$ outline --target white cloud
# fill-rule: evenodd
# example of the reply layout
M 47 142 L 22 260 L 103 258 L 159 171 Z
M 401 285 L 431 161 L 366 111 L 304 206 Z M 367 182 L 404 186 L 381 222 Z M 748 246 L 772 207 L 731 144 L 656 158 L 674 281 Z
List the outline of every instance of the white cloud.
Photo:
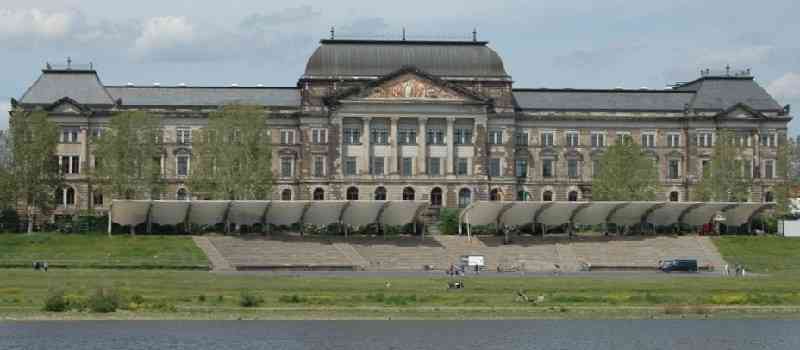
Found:
M 134 43 L 134 50 L 141 55 L 147 55 L 162 50 L 168 50 L 189 45 L 195 38 L 195 30 L 193 26 L 186 17 L 176 17 L 168 16 L 151 18 L 144 22 L 141 33 Z
M 793 72 L 789 72 L 768 84 L 767 90 L 776 97 L 780 99 L 800 99 L 800 73 Z
M 4 101 L 0 101 L 0 130 L 4 130 L 8 129 L 9 123 L 9 112 L 11 108 L 11 106 L 7 99 L 2 100 Z
M 23 38 L 30 37 L 46 39 L 56 39 L 68 36 L 78 25 L 81 16 L 75 12 L 49 12 L 33 8 L 35 9 L 11 10 L 0 10 L 0 38 Z

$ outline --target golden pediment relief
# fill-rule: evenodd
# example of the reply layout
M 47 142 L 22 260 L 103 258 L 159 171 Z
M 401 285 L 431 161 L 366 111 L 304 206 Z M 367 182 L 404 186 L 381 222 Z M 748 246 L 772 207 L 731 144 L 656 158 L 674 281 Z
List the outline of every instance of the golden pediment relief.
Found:
M 374 88 L 367 98 L 388 98 L 411 99 L 448 99 L 453 100 L 455 99 L 462 100 L 463 97 L 445 88 L 431 84 L 429 81 L 417 77 L 411 76 L 392 81 L 384 85 Z

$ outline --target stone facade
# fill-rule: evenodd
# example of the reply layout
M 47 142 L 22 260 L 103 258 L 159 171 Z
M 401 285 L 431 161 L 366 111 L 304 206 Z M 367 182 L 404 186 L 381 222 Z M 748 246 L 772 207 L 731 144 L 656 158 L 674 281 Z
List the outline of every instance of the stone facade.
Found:
M 781 107 L 746 73 L 712 74 L 706 70 L 697 80 L 664 90 L 640 89 L 514 89 L 498 55 L 483 42 L 432 42 L 323 40 L 294 88 L 247 87 L 125 86 L 103 86 L 94 70 L 48 68 L 19 101 L 11 100 L 17 111 L 44 108 L 63 129 L 59 155 L 79 158 L 77 169 L 69 169 L 67 177 L 73 198 L 64 193 L 62 211 L 108 207 L 109 201 L 93 195 L 84 171 L 93 164 L 90 135 L 100 132 L 113 113 L 123 110 L 146 110 L 163 117 L 163 173 L 170 186 L 162 199 L 191 198 L 191 189 L 184 187 L 186 175 L 178 172 L 184 161 L 191 172 L 191 132 L 205 126 L 207 115 L 225 103 L 237 102 L 263 105 L 267 124 L 271 131 L 274 185 L 273 199 L 414 199 L 450 207 L 462 206 L 474 200 L 591 200 L 591 180 L 595 162 L 608 144 L 627 137 L 642 144 L 658 161 L 662 185 L 661 200 L 688 201 L 701 173 L 703 160 L 709 159 L 715 135 L 726 129 L 740 135 L 747 151 L 741 157 L 751 162 L 755 177 L 749 200 L 764 201 L 774 182 L 777 143 L 786 141 L 789 107 Z

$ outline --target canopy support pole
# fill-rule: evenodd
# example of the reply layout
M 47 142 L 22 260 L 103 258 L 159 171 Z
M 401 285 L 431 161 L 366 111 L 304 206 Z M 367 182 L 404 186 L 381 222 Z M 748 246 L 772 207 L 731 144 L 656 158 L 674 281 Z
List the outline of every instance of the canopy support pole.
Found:
M 146 221 L 147 233 L 150 234 L 152 233 L 152 222 L 151 218 L 153 205 L 152 199 L 148 206 L 147 214 L 146 217 Z
M 186 232 L 190 234 L 192 233 L 192 229 L 190 219 L 191 212 L 192 206 L 192 202 L 190 199 L 184 219 L 184 225 Z
M 265 207 L 260 220 L 262 225 L 262 233 L 266 234 L 269 230 L 267 226 L 267 215 L 270 208 L 272 204 L 271 200 Z
M 111 237 L 112 229 L 112 224 L 113 204 L 113 200 L 112 203 L 110 205 L 108 213 L 108 225 L 107 232 L 109 237 Z

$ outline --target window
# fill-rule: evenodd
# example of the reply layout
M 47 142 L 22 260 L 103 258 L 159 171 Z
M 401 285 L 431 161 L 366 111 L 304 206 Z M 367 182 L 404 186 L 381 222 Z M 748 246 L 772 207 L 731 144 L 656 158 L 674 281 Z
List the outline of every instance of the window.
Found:
M 744 134 L 738 134 L 736 138 L 736 145 L 739 147 L 751 147 L 751 139 L 750 135 Z
M 518 146 L 527 146 L 528 144 L 528 133 L 526 132 L 517 132 L 515 135 L 515 144 Z
M 324 200 L 324 189 L 320 188 L 316 188 L 313 193 L 313 197 L 312 195 L 313 200 L 318 201 Z
M 437 176 L 441 175 L 441 169 L 440 165 L 441 161 L 440 158 L 429 158 L 428 160 L 428 164 L 427 171 L 428 175 Z
M 550 178 L 554 176 L 554 160 L 552 159 L 544 159 L 542 162 L 542 177 L 546 178 Z
M 98 207 L 102 207 L 104 202 L 104 198 L 102 193 L 98 192 L 93 192 L 92 199 L 93 206 Z
M 104 132 L 104 129 L 100 127 L 96 127 L 91 129 L 91 135 L 93 139 L 100 139 L 102 136 Z
M 409 200 L 413 201 L 415 198 L 415 193 L 414 189 L 410 187 L 407 187 L 403 189 L 402 198 L 404 200 Z
M 80 174 L 80 156 L 61 156 L 59 162 L 60 169 L 63 174 Z
M 713 145 L 713 134 L 709 132 L 699 132 L 697 135 L 697 143 L 698 147 L 712 147 Z
M 544 191 L 542 195 L 542 201 L 553 201 L 553 195 L 552 191 L 551 191 L 547 190 L 549 191 Z
M 576 159 L 568 159 L 567 162 L 567 167 L 568 177 L 574 179 L 579 177 L 578 164 L 578 160 Z
M 404 128 L 399 130 L 399 134 L 398 143 L 400 144 L 407 145 L 411 145 L 416 144 L 416 129 Z
M 669 195 L 669 201 L 672 202 L 678 202 L 679 200 L 679 192 L 675 191 L 671 191 Z
M 466 158 L 457 158 L 456 163 L 456 174 L 459 175 L 468 175 L 468 159 Z
M 670 159 L 672 160 L 668 160 L 668 179 L 679 179 L 680 177 L 680 160 L 674 159 Z
M 519 159 L 515 160 L 515 176 L 523 178 L 527 177 L 528 168 L 528 164 L 526 159 Z
M 517 201 L 526 201 L 530 199 L 530 195 L 528 192 L 524 191 L 518 191 L 517 194 Z
M 346 157 L 344 163 L 344 175 L 347 176 L 353 176 L 357 174 L 357 162 L 356 157 Z
M 445 144 L 444 132 L 443 129 L 439 128 L 428 128 L 427 133 L 427 143 L 430 144 L 440 145 Z
M 579 146 L 579 133 L 574 131 L 571 131 L 566 133 L 566 143 L 567 147 L 575 147 Z
M 503 133 L 501 129 L 490 129 L 488 133 L 489 144 L 498 145 L 502 144 L 503 143 L 503 139 L 502 135 Z
M 312 143 L 317 144 L 326 144 L 327 142 L 327 130 L 325 129 L 312 129 Z
M 680 147 L 680 134 L 676 133 L 672 133 L 667 135 L 667 146 L 671 148 L 676 148 Z
M 371 129 L 371 140 L 370 140 L 372 144 L 383 145 L 388 145 L 388 130 L 384 127 L 377 127 Z
M 401 172 L 402 176 L 412 176 L 413 166 L 413 158 L 408 157 L 404 157 L 401 161 Z
M 349 200 L 358 200 L 359 195 L 359 191 L 358 188 L 354 187 L 349 187 L 346 192 L 346 199 Z
M 352 144 L 350 145 L 360 144 L 360 129 L 356 128 L 344 128 L 343 135 L 344 135 L 344 139 L 343 140 L 344 144 Z
M 546 147 L 550 147 L 554 146 L 554 133 L 552 132 L 543 132 L 540 136 L 540 140 L 541 146 Z
M 466 188 L 462 188 L 459 192 L 458 197 L 458 204 L 459 208 L 464 208 L 468 206 L 470 204 L 471 200 L 471 192 L 470 190 Z
M 773 133 L 768 133 L 770 134 L 764 134 L 760 135 L 761 139 L 761 145 L 767 147 L 776 147 L 777 145 L 777 134 Z
M 176 199 L 179 200 L 188 200 L 189 198 L 188 193 L 185 188 L 182 188 L 178 190 L 176 194 Z
M 369 171 L 371 175 L 384 175 L 384 157 L 380 157 L 374 156 L 371 159 L 370 163 L 370 167 Z
M 496 177 L 501 176 L 501 164 L 500 159 L 496 158 L 493 158 L 489 160 L 489 176 Z
M 578 201 L 578 196 L 579 198 L 578 192 L 573 190 L 568 193 L 568 201 L 569 201 L 573 202 Z
M 284 145 L 290 145 L 295 144 L 294 135 L 294 130 L 281 130 L 280 133 L 280 143 Z
M 315 177 L 323 177 L 325 174 L 324 168 L 325 160 L 324 162 L 324 157 L 320 156 L 316 156 L 315 158 L 314 156 L 314 171 L 313 173 Z
M 468 128 L 457 128 L 454 130 L 455 144 L 460 145 L 466 145 L 472 143 L 472 129 Z
M 75 143 L 79 142 L 78 137 L 79 130 L 78 129 L 70 128 L 63 128 L 60 137 L 60 143 Z
M 770 191 L 769 191 L 765 193 L 764 200 L 766 202 L 774 202 L 774 196 L 772 192 Z
M 293 175 L 293 160 L 294 159 L 286 157 L 288 158 L 281 158 L 281 177 L 292 177 Z
M 374 199 L 377 200 L 386 200 L 387 198 L 387 192 L 385 188 L 383 187 L 377 187 L 374 193 Z
M 188 176 L 190 164 L 189 165 L 190 160 L 188 155 L 179 155 L 176 157 L 177 167 L 177 175 L 180 176 Z
M 773 160 L 765 160 L 765 165 L 764 178 L 768 179 L 772 179 L 775 178 L 775 161 Z
M 632 142 L 632 138 L 630 133 L 628 132 L 617 132 L 616 135 L 616 142 L 622 144 L 629 144 Z
M 603 133 L 591 133 L 590 137 L 591 147 L 596 148 L 600 148 L 605 147 L 605 134 Z
M 436 187 L 431 191 L 430 196 L 430 203 L 432 207 L 441 207 L 442 203 L 442 189 L 438 187 Z
M 656 146 L 656 134 L 654 133 L 643 133 L 641 136 L 641 144 L 643 147 L 650 148 L 655 148 Z
M 489 198 L 490 201 L 497 201 L 502 200 L 501 195 L 501 193 L 499 189 L 495 188 L 490 191 Z
M 284 189 L 281 193 L 281 200 L 288 201 L 292 200 L 292 191 L 289 189 Z
M 57 189 L 55 195 L 55 200 L 57 205 L 64 206 L 75 206 L 75 190 L 71 187 L 67 187 L 66 189 L 62 188 Z
M 190 144 L 191 142 L 191 129 L 187 127 L 180 127 L 176 129 L 176 142 L 179 144 Z

